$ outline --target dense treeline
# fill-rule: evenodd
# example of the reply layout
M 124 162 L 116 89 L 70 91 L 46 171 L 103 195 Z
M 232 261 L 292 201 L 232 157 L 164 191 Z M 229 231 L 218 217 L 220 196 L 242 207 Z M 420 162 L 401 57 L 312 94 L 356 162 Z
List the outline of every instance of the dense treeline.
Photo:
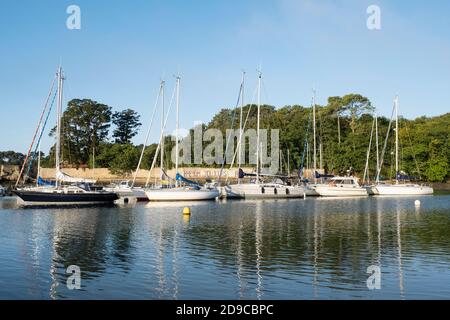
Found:
M 128 173 L 135 169 L 143 145 L 134 146 L 131 142 L 141 125 L 138 114 L 130 108 L 116 113 L 109 106 L 87 99 L 74 99 L 69 102 L 62 119 L 63 132 L 62 141 L 62 156 L 64 160 L 64 166 L 81 167 L 107 167 L 114 173 Z M 354 93 L 340 97 L 330 97 L 326 106 L 316 105 L 317 166 L 328 172 L 336 174 L 344 172 L 351 167 L 361 176 L 364 170 L 368 145 L 373 123 L 373 108 L 368 98 Z M 445 181 L 450 175 L 449 161 L 450 155 L 450 112 L 441 116 L 431 118 L 421 117 L 414 120 L 400 119 L 400 167 L 403 172 L 430 181 Z M 263 105 L 261 109 L 261 129 L 280 129 L 280 147 L 283 151 L 285 164 L 288 149 L 290 154 L 290 162 L 292 171 L 299 168 L 304 151 L 304 165 L 312 166 L 312 140 L 312 108 L 298 105 L 286 106 L 277 109 L 273 106 Z M 208 124 L 204 125 L 204 129 L 215 128 L 224 132 L 230 129 L 234 115 L 234 128 L 238 128 L 239 109 L 224 108 L 217 113 Z M 395 177 L 394 158 L 394 132 L 391 128 L 383 163 L 382 176 L 387 179 Z M 390 119 L 378 116 L 379 138 L 379 153 L 382 151 Z M 243 110 L 244 120 L 251 107 L 246 128 L 256 128 L 256 105 L 246 105 Z M 153 144 L 147 147 L 142 164 L 142 168 L 149 169 L 158 145 Z M 375 138 L 374 136 L 369 164 L 371 178 L 375 175 L 376 159 Z M 14 163 L 20 163 L 24 156 L 0 153 L 0 161 L 9 162 L 13 159 Z M 54 167 L 54 146 L 42 161 L 42 166 Z M 170 155 L 174 142 L 170 136 L 165 136 L 165 154 Z M 172 167 L 170 156 L 165 156 L 166 168 Z M 309 145 L 305 151 L 305 140 Z
M 353 168 L 361 176 L 365 167 L 367 153 L 373 121 L 372 109 L 369 102 L 362 104 L 345 104 L 353 94 L 343 97 L 330 97 L 326 106 L 316 106 L 317 167 L 321 167 L 327 172 L 337 174 L 346 172 L 348 168 Z M 437 117 L 429 118 L 423 117 L 413 120 L 399 119 L 399 129 L 400 151 L 399 156 L 400 170 L 408 174 L 424 180 L 435 181 L 445 181 L 449 176 L 450 142 L 449 138 L 450 130 L 450 113 Z M 312 148 L 313 142 L 311 114 L 311 108 L 297 105 L 276 109 L 272 106 L 263 105 L 261 109 L 261 127 L 268 128 L 280 129 L 280 149 L 289 150 L 291 155 L 290 163 L 296 168 L 300 166 L 306 138 L 309 145 L 308 151 L 305 155 L 304 165 L 308 164 L 312 167 Z M 391 128 L 382 168 L 382 176 L 386 179 L 395 177 L 394 139 L 395 131 Z M 223 108 L 207 126 L 225 129 L 231 124 L 233 110 Z M 379 145 L 379 152 L 381 155 L 390 119 L 383 117 L 378 117 Z M 372 178 L 376 173 L 376 156 L 375 137 L 373 137 L 369 165 L 369 172 Z M 252 107 L 248 127 L 256 127 L 256 106 Z M 244 115 L 248 114 L 248 105 L 244 109 Z M 357 97 L 357 101 L 365 101 L 365 98 Z M 320 150 L 323 156 L 320 162 Z

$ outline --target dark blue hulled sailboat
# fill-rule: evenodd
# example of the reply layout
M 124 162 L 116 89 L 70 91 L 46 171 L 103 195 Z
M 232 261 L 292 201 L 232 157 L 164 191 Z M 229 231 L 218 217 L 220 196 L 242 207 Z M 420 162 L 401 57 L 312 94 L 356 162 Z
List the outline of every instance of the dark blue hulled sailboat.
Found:
M 118 195 L 114 192 L 108 192 L 99 187 L 94 186 L 94 181 L 75 178 L 65 174 L 60 169 L 61 126 L 62 104 L 62 92 L 63 82 L 62 69 L 60 66 L 57 73 L 58 92 L 57 109 L 57 129 L 56 134 L 57 138 L 56 147 L 56 181 L 50 183 L 38 176 L 38 184 L 36 187 L 18 188 L 12 192 L 20 198 L 20 204 L 27 205 L 69 205 L 92 204 L 111 204 L 118 199 Z M 18 181 L 21 179 L 19 175 Z
M 103 204 L 112 203 L 119 198 L 116 193 L 103 191 L 93 191 L 89 188 L 85 189 L 82 185 L 72 185 L 74 186 L 63 187 L 22 189 L 13 191 L 21 200 L 24 205 L 68 205 L 91 204 Z

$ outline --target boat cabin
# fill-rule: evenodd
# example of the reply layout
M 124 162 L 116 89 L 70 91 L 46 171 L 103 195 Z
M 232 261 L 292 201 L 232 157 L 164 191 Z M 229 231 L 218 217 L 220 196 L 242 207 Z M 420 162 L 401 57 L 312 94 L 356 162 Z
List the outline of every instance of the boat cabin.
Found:
M 334 177 L 329 181 L 328 185 L 331 186 L 335 186 L 354 187 L 359 187 L 359 184 L 357 178 L 353 177 Z

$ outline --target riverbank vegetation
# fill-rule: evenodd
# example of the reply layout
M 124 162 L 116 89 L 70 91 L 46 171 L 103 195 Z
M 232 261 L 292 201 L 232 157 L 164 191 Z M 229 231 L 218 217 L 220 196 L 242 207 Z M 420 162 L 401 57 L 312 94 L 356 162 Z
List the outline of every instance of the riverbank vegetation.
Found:
M 69 102 L 62 118 L 62 156 L 64 160 L 64 166 L 77 167 L 98 167 L 109 168 L 112 173 L 130 173 L 137 165 L 143 145 L 133 145 L 131 141 L 141 127 L 139 115 L 130 108 L 113 113 L 110 106 L 87 99 L 74 99 Z M 350 167 L 360 176 L 364 170 L 368 146 L 373 123 L 373 108 L 368 98 L 358 94 L 350 94 L 340 97 L 330 97 L 326 105 L 316 105 L 317 164 L 327 172 L 336 174 L 345 173 Z M 450 175 L 450 113 L 435 117 L 422 117 L 412 120 L 400 118 L 399 122 L 400 152 L 400 168 L 406 174 L 432 182 L 446 181 Z M 264 104 L 261 108 L 261 129 L 280 129 L 280 144 L 284 157 L 283 161 L 287 164 L 287 149 L 290 155 L 289 161 L 292 173 L 302 164 L 312 166 L 312 147 L 313 143 L 312 124 L 312 108 L 299 105 L 286 106 L 278 108 Z M 234 128 L 237 129 L 240 109 L 222 108 L 203 129 L 216 128 L 224 132 L 232 127 L 234 117 Z M 391 128 L 382 167 L 382 176 L 386 179 L 395 178 L 394 155 L 394 132 Z M 10 151 L 0 153 L 0 164 L 18 164 L 23 161 L 24 155 Z M 379 136 L 379 153 L 382 151 L 390 119 L 378 116 Z M 141 168 L 149 169 L 158 145 L 154 143 L 146 148 Z M 244 120 L 251 108 L 246 128 L 256 128 L 256 106 L 248 105 L 243 108 Z M 371 178 L 375 175 L 376 161 L 375 136 L 373 138 L 369 164 Z M 42 167 L 54 167 L 54 146 L 42 161 Z M 168 135 L 165 139 L 165 154 L 170 155 L 174 142 Z M 174 167 L 169 156 L 165 157 L 166 168 Z M 49 133 L 54 136 L 55 128 Z M 309 146 L 305 151 L 306 140 Z M 195 166 L 207 166 L 203 163 Z

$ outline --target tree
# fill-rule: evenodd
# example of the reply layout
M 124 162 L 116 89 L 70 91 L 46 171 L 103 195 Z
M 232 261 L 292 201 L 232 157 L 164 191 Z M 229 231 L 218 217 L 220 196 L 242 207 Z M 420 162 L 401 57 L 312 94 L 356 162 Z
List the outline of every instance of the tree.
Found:
M 348 94 L 342 97 L 342 102 L 343 106 L 342 107 L 343 113 L 350 116 L 350 126 L 352 133 L 352 145 L 355 152 L 356 147 L 355 138 L 355 134 L 357 127 L 357 119 L 363 114 L 369 112 L 373 112 L 374 108 L 373 108 L 369 99 L 359 94 Z
M 340 146 L 341 140 L 340 119 L 340 115 L 341 109 L 343 105 L 343 98 L 342 98 L 338 96 L 328 97 L 328 107 L 335 113 L 337 120 L 338 143 Z
M 363 113 L 371 112 L 375 111 L 369 99 L 359 94 L 346 94 L 341 100 L 343 112 L 349 114 L 351 119 L 350 123 L 350 127 L 353 134 L 355 133 L 357 124 L 356 121 Z
M 449 161 L 444 158 L 441 157 L 437 158 L 433 158 L 428 161 L 428 167 L 425 173 L 427 177 L 428 181 L 435 182 L 444 182 L 446 177 L 448 176 L 449 168 L 448 162 Z
M 97 167 L 104 167 L 108 168 L 114 174 L 128 174 L 135 170 L 138 163 L 140 153 L 142 148 L 137 147 L 130 144 L 106 143 L 102 143 L 99 149 L 99 153 L 96 157 L 95 161 Z
M 434 139 L 430 142 L 429 147 L 430 158 L 428 161 L 428 167 L 425 173 L 429 181 L 436 182 L 443 182 L 448 174 L 449 168 L 448 159 L 445 153 L 449 151 L 444 148 L 446 147 L 444 142 L 437 139 Z
M 115 155 L 110 164 L 110 171 L 114 174 L 129 174 L 136 168 L 139 158 L 140 150 L 136 147 L 130 144 L 114 144 L 111 152 Z
M 135 111 L 130 109 L 127 109 L 120 112 L 115 112 L 113 115 L 112 121 L 116 128 L 114 131 L 113 136 L 115 138 L 115 142 L 121 144 L 126 144 L 130 143 L 132 138 L 138 133 L 138 128 L 142 125 L 139 121 L 140 116 Z
M 15 165 L 21 165 L 23 162 L 25 158 L 25 155 L 21 153 L 19 153 L 12 151 L 3 151 L 5 152 L 0 152 L 0 164 Z
M 105 167 L 116 173 L 128 173 L 135 169 L 143 146 L 133 146 L 130 142 L 140 124 L 138 115 L 129 109 L 113 114 L 108 106 L 86 99 L 82 100 L 76 99 L 71 101 L 63 117 L 62 150 L 64 161 L 73 164 L 91 164 L 90 158 L 94 147 L 96 167 Z M 342 97 L 330 97 L 326 106 L 316 105 L 317 131 L 317 140 L 322 147 L 323 167 L 328 169 L 330 173 L 338 174 L 344 172 L 351 166 L 355 169 L 357 174 L 362 174 L 365 166 L 367 150 L 373 122 L 372 107 L 368 98 L 358 94 L 349 94 Z M 400 118 L 399 138 L 400 142 L 400 169 L 408 174 L 425 178 L 429 181 L 444 181 L 450 177 L 450 112 L 433 118 L 422 117 L 412 120 Z M 286 156 L 286 148 L 290 151 L 291 171 L 298 169 L 305 153 L 304 165 L 312 163 L 312 110 L 298 105 L 286 106 L 277 109 L 273 106 L 261 105 L 261 129 L 280 129 L 280 147 Z M 239 128 L 239 109 L 223 108 L 202 129 L 218 128 L 225 134 L 227 129 L 231 128 L 234 116 L 234 129 Z M 381 168 L 381 177 L 395 177 L 393 166 L 395 158 L 395 136 L 391 128 Z M 390 120 L 385 117 L 378 117 L 379 150 L 381 154 Z M 244 120 L 250 107 L 251 111 L 245 129 L 256 129 L 257 105 L 246 105 L 243 111 Z M 141 169 L 150 169 L 157 147 L 155 143 L 147 147 L 141 165 Z M 170 157 L 174 142 L 168 134 L 164 139 L 165 155 L 165 169 L 173 167 Z M 23 155 L 7 152 L 0 154 L 0 162 L 22 164 Z M 376 158 L 376 150 L 373 138 L 369 164 L 371 177 L 375 176 Z M 53 145 L 47 157 L 42 159 L 41 165 L 54 167 L 55 149 Z M 114 133 L 115 142 L 108 142 L 107 137 L 112 117 L 116 126 Z M 243 159 L 248 164 L 250 147 L 249 140 L 244 140 L 246 154 Z M 308 155 L 304 150 L 306 137 L 309 145 Z M 269 139 L 268 152 L 272 148 Z M 237 137 L 234 142 L 236 150 Z M 224 138 L 224 149 L 227 142 Z
M 69 101 L 67 109 L 64 112 L 62 118 L 62 127 L 61 138 L 63 158 L 67 163 L 78 165 L 87 163 L 93 151 L 98 149 L 99 144 L 107 139 L 111 118 L 111 107 L 89 99 L 74 99 Z M 55 135 L 55 128 L 53 128 L 50 135 Z

